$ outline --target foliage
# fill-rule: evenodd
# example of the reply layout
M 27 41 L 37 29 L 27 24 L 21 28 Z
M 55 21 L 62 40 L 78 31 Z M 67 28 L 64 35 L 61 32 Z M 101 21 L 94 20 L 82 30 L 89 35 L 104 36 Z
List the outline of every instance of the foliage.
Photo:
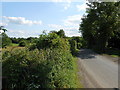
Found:
M 26 39 L 28 43 L 35 43 L 37 41 L 37 37 L 29 37 Z
M 82 38 L 84 37 L 75 36 L 74 35 L 71 39 L 76 41 L 77 43 L 77 49 L 84 48 L 86 47 L 86 43 L 84 39 Z
M 118 48 L 120 51 L 120 30 L 119 32 L 115 32 L 115 35 L 108 40 L 108 47 L 111 48 L 111 47 L 114 48 Z
M 21 41 L 19 44 L 19 46 L 23 47 L 26 46 L 26 42 L 25 41 Z
M 65 33 L 63 29 L 61 29 L 57 32 L 58 31 L 52 31 L 49 33 L 55 33 L 59 36 L 63 38 L 67 37 L 65 35 Z
M 58 48 L 65 49 L 69 50 L 69 46 L 70 48 L 69 43 L 67 40 L 68 39 L 60 38 L 60 36 L 59 36 L 55 33 L 49 33 L 47 36 L 46 34 L 44 35 L 45 34 L 40 35 L 40 36 L 36 44 L 37 48 L 40 49 L 44 49 L 52 47 L 53 48 Z
M 8 36 L 4 33 L 3 32 L 0 36 L 1 41 L 2 40 L 2 46 L 3 48 L 10 45 L 12 42 Z M 1 38 L 2 38 L 2 39 L 1 39 Z
M 25 88 L 29 89 L 40 88 L 74 88 L 78 86 L 76 86 L 75 75 L 76 74 L 74 71 L 73 62 L 73 58 L 71 54 L 67 50 L 63 50 L 55 48 L 50 48 L 52 49 L 41 50 L 43 49 L 39 50 L 37 49 L 30 51 L 27 49 L 23 50 L 25 49 L 14 50 L 10 52 L 8 51 L 7 51 L 3 53 L 3 59 L 2 63 L 3 63 L 2 67 L 3 71 L 3 75 L 6 79 L 6 82 L 2 83 L 6 85 L 5 87 L 10 88 Z
M 83 36 L 83 37 L 87 42 L 89 48 L 94 48 L 98 50 L 98 51 L 102 51 L 103 52 L 107 46 L 108 45 L 108 41 L 111 37 L 115 35 L 115 32 L 119 32 L 119 26 L 120 12 L 118 12 L 120 7 L 120 2 L 100 2 L 102 3 L 96 2 L 90 2 L 92 3 L 88 3 L 89 8 L 88 8 L 86 12 L 87 12 L 87 15 L 84 15 L 84 18 L 82 18 L 82 23 L 80 25 L 80 29 L 79 29 Z
M 119 57 L 120 55 L 120 50 L 116 48 L 108 48 L 106 49 L 104 54 L 115 56 Z
M 6 82 L 3 82 L 5 88 L 11 88 L 9 89 L 18 88 L 34 89 L 39 88 L 77 88 L 78 86 L 78 81 L 75 79 L 77 78 L 76 76 L 77 74 L 75 70 L 75 62 L 73 57 L 71 53 L 70 52 L 70 46 L 68 40 L 68 39 L 61 37 L 58 34 L 54 33 L 50 33 L 47 35 L 48 34 L 43 34 L 38 38 L 36 43 L 32 43 L 29 48 L 13 49 L 10 51 L 4 51 L 2 57 L 3 57 L 2 60 L 3 66 L 2 64 L 3 75 Z M 75 50 L 77 46 L 75 42 L 74 44 L 75 48 Z
M 72 55 L 77 55 L 78 51 L 77 46 L 77 42 L 74 40 L 69 40 L 70 44 L 70 48 Z
M 5 26 L 0 26 L 0 31 L 1 29 L 4 33 L 8 30 L 3 27 Z
M 65 37 L 65 33 L 63 29 L 62 29 L 56 33 L 61 37 Z

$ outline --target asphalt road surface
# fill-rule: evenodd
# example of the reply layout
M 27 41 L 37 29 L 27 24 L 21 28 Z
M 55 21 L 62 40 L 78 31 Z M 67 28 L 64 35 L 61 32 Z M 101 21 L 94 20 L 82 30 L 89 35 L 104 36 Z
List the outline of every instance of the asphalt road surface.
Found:
M 79 58 L 78 62 L 80 70 L 79 74 L 82 75 L 82 79 L 83 79 L 82 81 L 85 87 L 88 88 L 118 88 L 118 64 L 110 60 L 109 59 L 111 58 L 106 58 L 106 57 L 93 52 L 94 51 L 92 51 L 88 49 L 81 49 L 79 53 Z

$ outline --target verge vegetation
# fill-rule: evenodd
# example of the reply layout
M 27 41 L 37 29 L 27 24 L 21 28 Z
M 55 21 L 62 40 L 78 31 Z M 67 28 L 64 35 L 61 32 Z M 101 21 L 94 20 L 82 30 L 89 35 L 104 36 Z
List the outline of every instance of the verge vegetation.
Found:
M 26 42 L 20 41 L 19 46 L 23 46 L 20 48 L 16 47 L 14 48 L 8 49 L 8 47 L 4 50 L 3 51 L 2 55 L 2 59 L 3 79 L 3 87 L 6 88 L 12 88 L 10 89 L 17 88 L 25 88 L 29 89 L 40 88 L 78 88 L 82 87 L 82 86 L 79 81 L 77 74 L 77 70 L 76 57 L 75 59 L 72 55 L 73 51 L 70 50 L 71 46 L 76 48 L 73 49 L 73 50 L 78 48 L 75 45 L 71 45 L 68 38 L 65 38 L 65 35 L 59 33 L 59 36 L 58 34 L 54 32 L 49 32 L 51 33 L 45 34 L 46 33 L 41 34 L 39 38 L 32 42 L 26 40 Z M 25 47 L 25 45 L 24 44 L 27 42 L 31 43 L 29 44 Z

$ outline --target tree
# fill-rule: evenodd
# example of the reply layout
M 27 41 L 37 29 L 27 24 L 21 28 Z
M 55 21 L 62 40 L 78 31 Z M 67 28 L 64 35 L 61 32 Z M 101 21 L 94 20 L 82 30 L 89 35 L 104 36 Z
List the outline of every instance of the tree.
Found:
M 8 30 L 3 27 L 5 26 L 0 26 L 0 30 L 3 30 L 4 32 L 4 33 Z
M 11 44 L 12 42 L 10 38 L 9 38 L 5 32 L 7 31 L 8 30 L 3 27 L 5 26 L 0 26 L 0 30 L 4 31 L 2 34 L 1 32 L 0 39 L 1 41 L 2 39 L 2 47 L 5 47 Z
M 61 37 L 65 38 L 63 37 L 65 37 L 65 33 L 63 29 L 61 29 L 57 32 L 58 31 L 50 31 L 50 33 L 55 33 Z
M 65 37 L 65 33 L 63 29 L 62 29 L 56 33 L 61 37 Z
M 11 44 L 12 42 L 10 38 L 4 33 L 1 34 L 2 38 L 2 47 L 5 47 Z M 0 36 L 0 38 L 1 38 L 1 37 Z
M 42 49 L 53 48 L 63 48 L 61 49 L 65 48 L 63 49 L 69 49 L 67 47 L 69 46 L 69 44 L 67 40 L 63 38 L 59 38 L 61 37 L 55 33 L 50 33 L 52 32 L 48 33 L 48 35 L 41 34 L 36 44 L 36 46 L 38 49 Z M 68 46 L 66 47 L 67 44 Z
M 87 42 L 89 48 L 95 48 L 101 51 L 104 51 L 108 44 L 108 40 L 116 33 L 114 33 L 117 29 L 118 31 L 119 25 L 119 21 L 117 20 L 120 20 L 120 14 L 119 10 L 120 6 L 120 2 L 100 2 L 102 3 L 96 2 L 92 2 L 87 4 L 89 7 L 86 12 L 87 12 L 87 15 L 84 15 L 84 18 L 82 18 L 82 23 L 80 25 L 80 29 L 79 29 L 81 32 L 83 36 L 83 37 Z

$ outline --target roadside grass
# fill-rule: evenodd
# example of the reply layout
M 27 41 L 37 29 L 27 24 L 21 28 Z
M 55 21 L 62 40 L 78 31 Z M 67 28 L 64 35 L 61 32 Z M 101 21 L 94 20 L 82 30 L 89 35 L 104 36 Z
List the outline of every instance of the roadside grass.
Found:
M 113 57 L 118 57 L 118 55 L 110 55 Z
M 74 66 L 75 75 L 75 79 L 77 86 L 76 88 L 84 88 L 81 82 L 79 81 L 81 81 L 81 77 L 78 76 L 79 68 L 78 67 L 78 63 L 77 65 L 78 58 L 76 57 L 74 57 L 73 68 Z

